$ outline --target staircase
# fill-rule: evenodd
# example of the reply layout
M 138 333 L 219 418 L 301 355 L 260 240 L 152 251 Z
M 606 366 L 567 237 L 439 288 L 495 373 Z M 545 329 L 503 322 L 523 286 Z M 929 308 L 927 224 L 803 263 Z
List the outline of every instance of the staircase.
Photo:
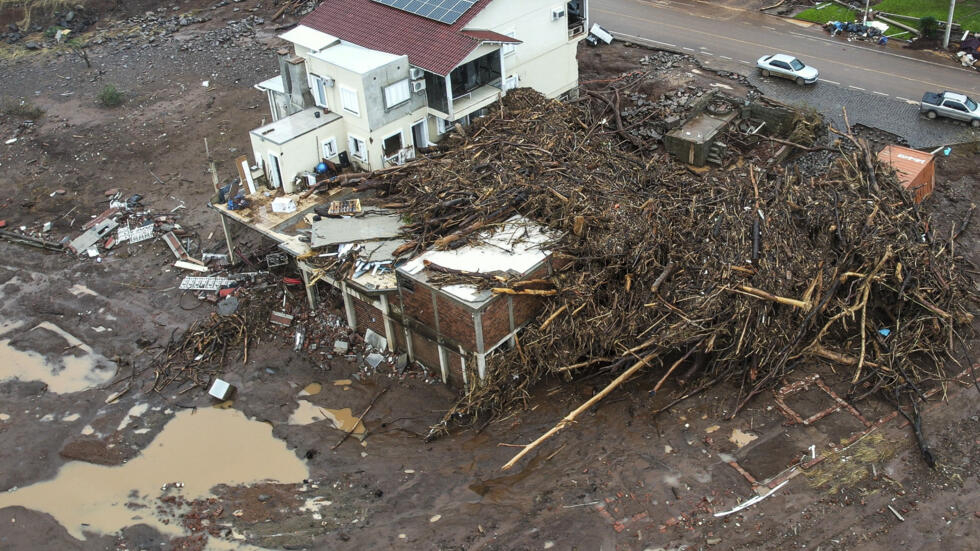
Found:
M 724 156 L 727 151 L 727 145 L 718 141 L 712 142 L 712 144 L 705 158 L 706 162 L 716 165 L 721 166 L 723 161 Z

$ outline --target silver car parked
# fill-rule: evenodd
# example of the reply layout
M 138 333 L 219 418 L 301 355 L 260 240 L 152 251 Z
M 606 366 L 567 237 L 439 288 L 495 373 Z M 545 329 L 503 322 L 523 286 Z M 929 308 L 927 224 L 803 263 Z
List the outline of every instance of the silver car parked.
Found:
M 794 81 L 799 85 L 815 83 L 818 79 L 818 69 L 807 65 L 795 57 L 784 54 L 774 54 L 761 57 L 757 62 L 757 66 L 764 77 L 775 76 L 789 79 Z

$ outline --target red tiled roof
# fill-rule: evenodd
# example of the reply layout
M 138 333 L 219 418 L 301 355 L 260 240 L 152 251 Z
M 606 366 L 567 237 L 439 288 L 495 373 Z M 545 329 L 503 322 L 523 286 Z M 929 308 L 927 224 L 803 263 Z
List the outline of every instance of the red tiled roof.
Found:
M 323 0 L 313 12 L 301 20 L 301 24 L 363 47 L 399 55 L 407 55 L 411 64 L 440 75 L 446 75 L 483 41 L 500 41 L 500 37 L 508 41 L 513 39 L 488 31 L 463 31 L 467 23 L 489 5 L 492 0 L 479 0 L 454 23 L 449 25 L 416 15 L 370 0 Z M 480 38 L 488 32 L 498 38 Z
M 513 44 L 519 44 L 523 41 L 489 30 L 462 30 L 462 34 L 473 38 L 482 42 L 497 42 Z

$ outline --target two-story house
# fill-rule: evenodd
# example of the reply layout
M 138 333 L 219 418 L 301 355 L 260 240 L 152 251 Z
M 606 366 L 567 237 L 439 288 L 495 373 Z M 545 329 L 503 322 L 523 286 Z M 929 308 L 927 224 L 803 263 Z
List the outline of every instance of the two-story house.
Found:
M 291 193 L 296 176 L 310 171 L 324 159 L 343 165 L 349 162 L 367 171 L 403 163 L 414 157 L 417 149 L 433 144 L 457 123 L 465 125 L 513 87 L 531 87 L 549 97 L 576 95 L 578 80 L 576 46 L 586 36 L 587 0 L 325 0 L 298 25 L 281 36 L 293 47 L 279 52 L 281 74 L 255 86 L 268 94 L 272 122 L 250 132 L 255 162 L 263 168 L 270 184 Z

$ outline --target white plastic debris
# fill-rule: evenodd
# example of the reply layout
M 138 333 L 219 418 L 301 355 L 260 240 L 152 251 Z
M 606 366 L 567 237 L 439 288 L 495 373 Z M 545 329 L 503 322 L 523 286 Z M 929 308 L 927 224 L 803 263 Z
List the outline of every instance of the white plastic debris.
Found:
M 209 389 L 207 394 L 219 400 L 227 400 L 234 388 L 231 384 L 221 379 L 216 378 Z

